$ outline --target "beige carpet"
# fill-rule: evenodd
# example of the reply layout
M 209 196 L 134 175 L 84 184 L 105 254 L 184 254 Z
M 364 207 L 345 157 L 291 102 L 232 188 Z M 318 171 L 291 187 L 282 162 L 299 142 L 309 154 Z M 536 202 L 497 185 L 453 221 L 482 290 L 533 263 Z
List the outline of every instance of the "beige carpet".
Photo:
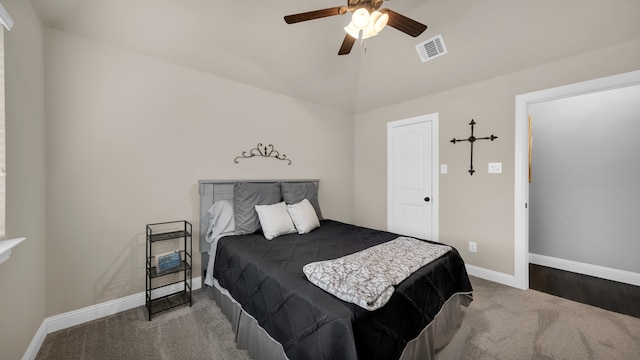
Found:
M 474 289 L 474 302 L 466 310 L 462 326 L 448 346 L 437 355 L 437 360 L 484 359 L 576 359 L 631 360 L 640 359 L 640 319 L 611 312 L 531 290 L 523 291 L 472 277 Z M 48 335 L 45 340 L 36 359 L 171 359 L 205 359 L 244 360 L 249 358 L 246 351 L 235 349 L 234 335 L 228 322 L 213 301 L 208 299 L 203 291 L 194 291 L 194 307 L 181 307 L 156 315 L 150 323 L 143 307 L 134 309 Z
M 640 319 L 615 313 L 532 290 L 523 291 L 476 278 L 471 278 L 474 289 L 474 301 L 467 310 L 461 327 L 447 347 L 438 354 L 437 360 L 484 359 L 573 359 L 579 360 L 594 359 L 612 360 L 640 359 Z
M 203 290 L 193 291 L 193 307 L 184 306 L 165 311 L 154 315 L 152 321 L 147 321 L 146 307 L 141 307 L 53 333 L 47 336 L 35 360 L 65 360 L 84 359 L 91 360 L 152 359 L 179 360 L 186 359 L 195 360 L 206 359 L 213 360 L 250 359 L 246 351 L 236 349 L 234 337 L 230 324 L 214 302 L 208 298 Z

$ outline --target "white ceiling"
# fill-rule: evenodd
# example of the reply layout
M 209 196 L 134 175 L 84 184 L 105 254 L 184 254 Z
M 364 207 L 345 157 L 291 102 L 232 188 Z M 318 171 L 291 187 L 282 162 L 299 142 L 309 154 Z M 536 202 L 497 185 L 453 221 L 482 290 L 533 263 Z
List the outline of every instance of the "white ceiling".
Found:
M 31 0 L 44 25 L 215 75 L 334 108 L 359 113 L 487 79 L 600 48 L 640 38 L 640 1 L 634 0 L 482 0 L 388 0 L 384 6 L 429 26 L 420 37 L 414 38 L 389 27 L 360 46 L 356 43 L 350 55 L 338 56 L 337 52 L 344 37 L 343 27 L 350 23 L 349 15 L 337 16 L 288 25 L 283 20 L 284 15 L 344 5 L 347 0 L 272 0 L 268 1 L 206 0 Z M 448 48 L 448 54 L 425 63 L 421 63 L 414 46 L 441 33 Z

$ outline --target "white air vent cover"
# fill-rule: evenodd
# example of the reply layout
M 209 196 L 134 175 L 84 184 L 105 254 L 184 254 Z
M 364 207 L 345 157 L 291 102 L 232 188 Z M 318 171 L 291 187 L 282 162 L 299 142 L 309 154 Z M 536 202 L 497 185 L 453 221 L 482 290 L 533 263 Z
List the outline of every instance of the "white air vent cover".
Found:
M 445 54 L 447 53 L 447 51 L 442 35 L 440 34 L 420 44 L 416 45 L 416 49 L 423 63 Z

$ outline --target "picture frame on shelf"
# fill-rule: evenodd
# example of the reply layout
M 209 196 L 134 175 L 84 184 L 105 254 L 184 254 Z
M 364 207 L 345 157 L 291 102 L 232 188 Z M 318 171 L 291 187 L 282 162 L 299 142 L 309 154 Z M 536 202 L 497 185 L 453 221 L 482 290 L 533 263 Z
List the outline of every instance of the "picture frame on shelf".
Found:
M 181 266 L 182 260 L 181 255 L 181 251 L 177 250 L 178 251 L 174 251 L 155 255 L 156 261 L 156 269 L 158 274 L 167 272 L 173 270 Z

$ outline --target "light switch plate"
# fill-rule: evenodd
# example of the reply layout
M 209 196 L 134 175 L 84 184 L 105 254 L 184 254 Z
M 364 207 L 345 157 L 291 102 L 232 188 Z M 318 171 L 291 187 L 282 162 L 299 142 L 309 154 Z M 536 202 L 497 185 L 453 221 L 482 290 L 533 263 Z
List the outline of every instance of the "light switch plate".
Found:
M 447 164 L 441 164 L 440 169 L 441 174 L 447 174 L 448 169 Z
M 498 163 L 489 163 L 488 166 L 488 173 L 502 173 L 502 165 L 499 161 Z

